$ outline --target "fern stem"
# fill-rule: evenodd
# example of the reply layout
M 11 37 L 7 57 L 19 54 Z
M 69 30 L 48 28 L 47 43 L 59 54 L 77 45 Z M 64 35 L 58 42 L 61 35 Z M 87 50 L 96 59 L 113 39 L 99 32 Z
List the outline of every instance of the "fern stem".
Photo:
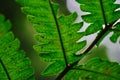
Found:
M 102 30 L 92 43 L 83 53 L 84 54 L 88 53 L 96 44 L 101 38 L 109 29 L 110 28 L 106 28 Z
M 75 66 L 79 61 L 79 60 L 75 62 L 67 67 L 59 74 L 55 80 L 62 80 L 63 77 Z
M 62 78 L 66 75 L 69 70 L 71 70 L 71 67 L 66 67 L 63 72 L 60 73 L 55 80 L 62 80 Z
M 103 37 L 105 33 L 111 29 L 112 26 L 113 28 L 113 24 L 116 23 L 117 20 L 114 21 L 114 22 L 109 25 L 106 26 L 105 29 L 101 30 L 101 31 L 92 43 L 83 53 L 83 54 L 87 54 L 97 43 L 102 37 L 102 35 Z
M 103 17 L 105 26 L 105 29 L 103 29 L 93 42 L 83 53 L 88 53 L 95 45 L 103 35 L 107 32 L 109 28 L 110 27 L 112 27 L 107 25 L 107 21 L 105 16 L 105 12 L 103 6 L 102 0 L 100 0 L 100 4 Z M 106 28 L 107 26 L 108 28 Z
M 10 76 L 2 60 L 0 58 L 0 62 L 7 76 L 8 80 L 11 80 Z
M 104 76 L 106 76 L 110 77 L 114 79 L 117 79 L 118 80 L 118 78 L 111 75 L 105 74 L 107 73 L 102 73 L 100 72 L 87 69 L 81 68 L 72 68 L 72 70 L 80 70 L 92 73 L 97 74 Z
M 75 65 L 79 62 L 77 61 L 67 67 L 59 74 L 55 80 L 62 80 L 63 77 L 71 70 L 74 66 Z
M 62 49 L 63 54 L 66 66 L 67 68 L 68 66 L 68 62 L 67 61 L 65 49 L 63 44 L 62 37 L 60 32 L 59 25 L 57 21 L 57 20 L 53 7 L 50 0 L 49 1 L 49 3 L 52 11 L 53 17 L 54 17 L 57 28 L 58 33 L 60 41 L 60 42 Z

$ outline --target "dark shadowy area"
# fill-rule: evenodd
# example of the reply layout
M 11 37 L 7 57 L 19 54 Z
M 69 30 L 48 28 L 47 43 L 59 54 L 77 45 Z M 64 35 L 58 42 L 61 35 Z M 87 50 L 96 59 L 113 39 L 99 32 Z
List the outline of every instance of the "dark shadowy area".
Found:
M 59 11 L 60 15 L 62 13 L 66 15 L 70 14 L 70 13 L 66 5 L 66 0 L 52 0 L 53 2 L 58 3 L 60 7 Z

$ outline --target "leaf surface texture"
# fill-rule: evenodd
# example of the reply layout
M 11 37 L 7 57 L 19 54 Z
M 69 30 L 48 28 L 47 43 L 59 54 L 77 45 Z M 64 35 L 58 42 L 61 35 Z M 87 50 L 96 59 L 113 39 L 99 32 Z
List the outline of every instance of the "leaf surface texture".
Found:
M 119 75 L 120 76 L 119 70 L 120 72 L 120 66 L 119 64 L 114 62 L 110 62 L 106 60 L 102 60 L 98 58 L 93 58 L 95 59 L 92 59 L 89 61 L 84 65 L 79 65 L 77 66 L 72 70 L 65 76 L 65 80 L 118 80 L 120 79 Z

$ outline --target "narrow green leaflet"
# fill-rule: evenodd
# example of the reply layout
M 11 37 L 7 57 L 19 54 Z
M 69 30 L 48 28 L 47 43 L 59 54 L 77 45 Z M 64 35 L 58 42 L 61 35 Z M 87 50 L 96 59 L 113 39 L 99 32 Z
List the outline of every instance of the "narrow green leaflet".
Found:
M 24 7 L 22 8 L 23 12 L 27 13 L 29 21 L 33 23 L 35 30 L 39 33 L 34 37 L 40 42 L 39 45 L 35 45 L 34 47 L 40 54 L 41 58 L 42 58 L 46 61 L 50 62 L 54 62 L 50 65 L 49 65 L 43 73 L 43 74 L 47 74 L 46 75 L 51 73 L 52 75 L 54 72 L 54 71 L 58 73 L 66 67 L 64 66 L 67 66 L 73 62 L 79 59 L 79 57 L 76 57 L 75 54 L 78 50 L 82 49 L 86 44 L 86 41 L 80 42 L 81 43 L 76 43 L 77 40 L 83 36 L 77 32 L 82 26 L 83 25 L 82 21 L 81 23 L 74 23 L 75 19 L 77 18 L 77 14 L 76 13 L 70 14 L 72 15 L 66 16 L 62 15 L 61 17 L 57 18 L 56 13 L 57 15 L 58 5 L 56 4 L 53 5 L 51 1 L 49 0 L 16 0 L 20 3 L 26 7 Z M 58 69 L 57 70 L 57 71 L 54 70 Z M 55 65 L 58 64 L 60 65 Z M 49 69 L 51 68 L 52 70 Z M 62 62 L 60 63 L 58 62 Z M 53 67 L 54 65 L 54 69 Z
M 45 75 L 55 75 L 60 73 L 64 68 L 64 63 L 62 61 L 58 61 L 56 62 L 51 63 L 53 64 L 48 65 L 48 66 L 44 71 L 42 74 Z
M 25 54 L 24 51 L 20 50 L 19 49 L 20 43 L 18 39 L 14 39 L 14 37 L 13 33 L 9 31 L 11 27 L 11 23 L 7 20 L 8 21 L 4 21 L 4 17 L 0 15 L 0 80 L 34 80 L 33 74 L 34 72 L 32 66 L 31 68 L 31 63 L 29 59 L 27 58 L 25 58 Z
M 92 59 L 87 63 L 85 65 L 81 65 L 77 66 L 70 71 L 65 77 L 65 80 L 120 80 L 120 65 L 118 63 L 106 61 L 107 60 L 102 60 L 98 58 L 93 58 L 95 59 Z
M 104 29 L 108 29 L 105 31 L 113 32 L 108 30 L 110 30 L 110 28 L 114 27 L 118 27 L 113 25 L 120 17 L 120 10 L 116 10 L 119 8 L 120 8 L 120 4 L 117 4 L 113 3 L 117 0 L 108 0 L 110 1 L 106 0 L 89 0 L 91 1 L 85 0 L 75 0 L 81 4 L 80 7 L 80 8 L 83 12 L 87 12 L 90 14 L 86 14 L 82 16 L 82 18 L 85 22 L 90 23 L 91 23 L 88 27 L 85 32 L 85 35 L 89 35 L 95 33 L 99 31 L 102 31 Z M 112 35 L 115 36 L 110 38 L 112 38 L 111 40 L 112 42 L 116 42 L 117 39 L 120 35 L 115 33 Z M 102 27 L 105 26 L 105 28 Z M 105 37 L 101 38 L 104 39 L 104 38 Z

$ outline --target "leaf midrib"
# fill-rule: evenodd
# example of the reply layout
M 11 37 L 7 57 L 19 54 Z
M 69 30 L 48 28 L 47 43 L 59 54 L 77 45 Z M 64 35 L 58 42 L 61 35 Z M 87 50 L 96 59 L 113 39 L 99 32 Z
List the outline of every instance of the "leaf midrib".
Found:
M 83 68 L 72 68 L 72 70 L 79 70 L 88 72 L 100 75 L 105 76 L 112 77 L 110 78 L 116 79 L 120 79 L 116 77 L 102 72 L 92 70 Z
M 66 65 L 67 68 L 68 66 L 68 64 L 66 54 L 63 42 L 62 37 L 60 31 L 59 25 L 54 11 L 53 7 L 50 0 L 49 1 L 49 2 L 51 9 L 54 19 L 57 29 L 60 41 L 60 42 L 62 49 L 63 54 L 65 63 Z
M 106 16 L 105 18 L 105 13 L 102 0 L 98 0 L 100 1 L 101 10 L 104 22 L 106 28 L 108 26 L 107 23 Z
M 11 80 L 11 78 L 4 64 L 2 60 L 0 58 L 0 62 L 7 76 L 8 80 Z

